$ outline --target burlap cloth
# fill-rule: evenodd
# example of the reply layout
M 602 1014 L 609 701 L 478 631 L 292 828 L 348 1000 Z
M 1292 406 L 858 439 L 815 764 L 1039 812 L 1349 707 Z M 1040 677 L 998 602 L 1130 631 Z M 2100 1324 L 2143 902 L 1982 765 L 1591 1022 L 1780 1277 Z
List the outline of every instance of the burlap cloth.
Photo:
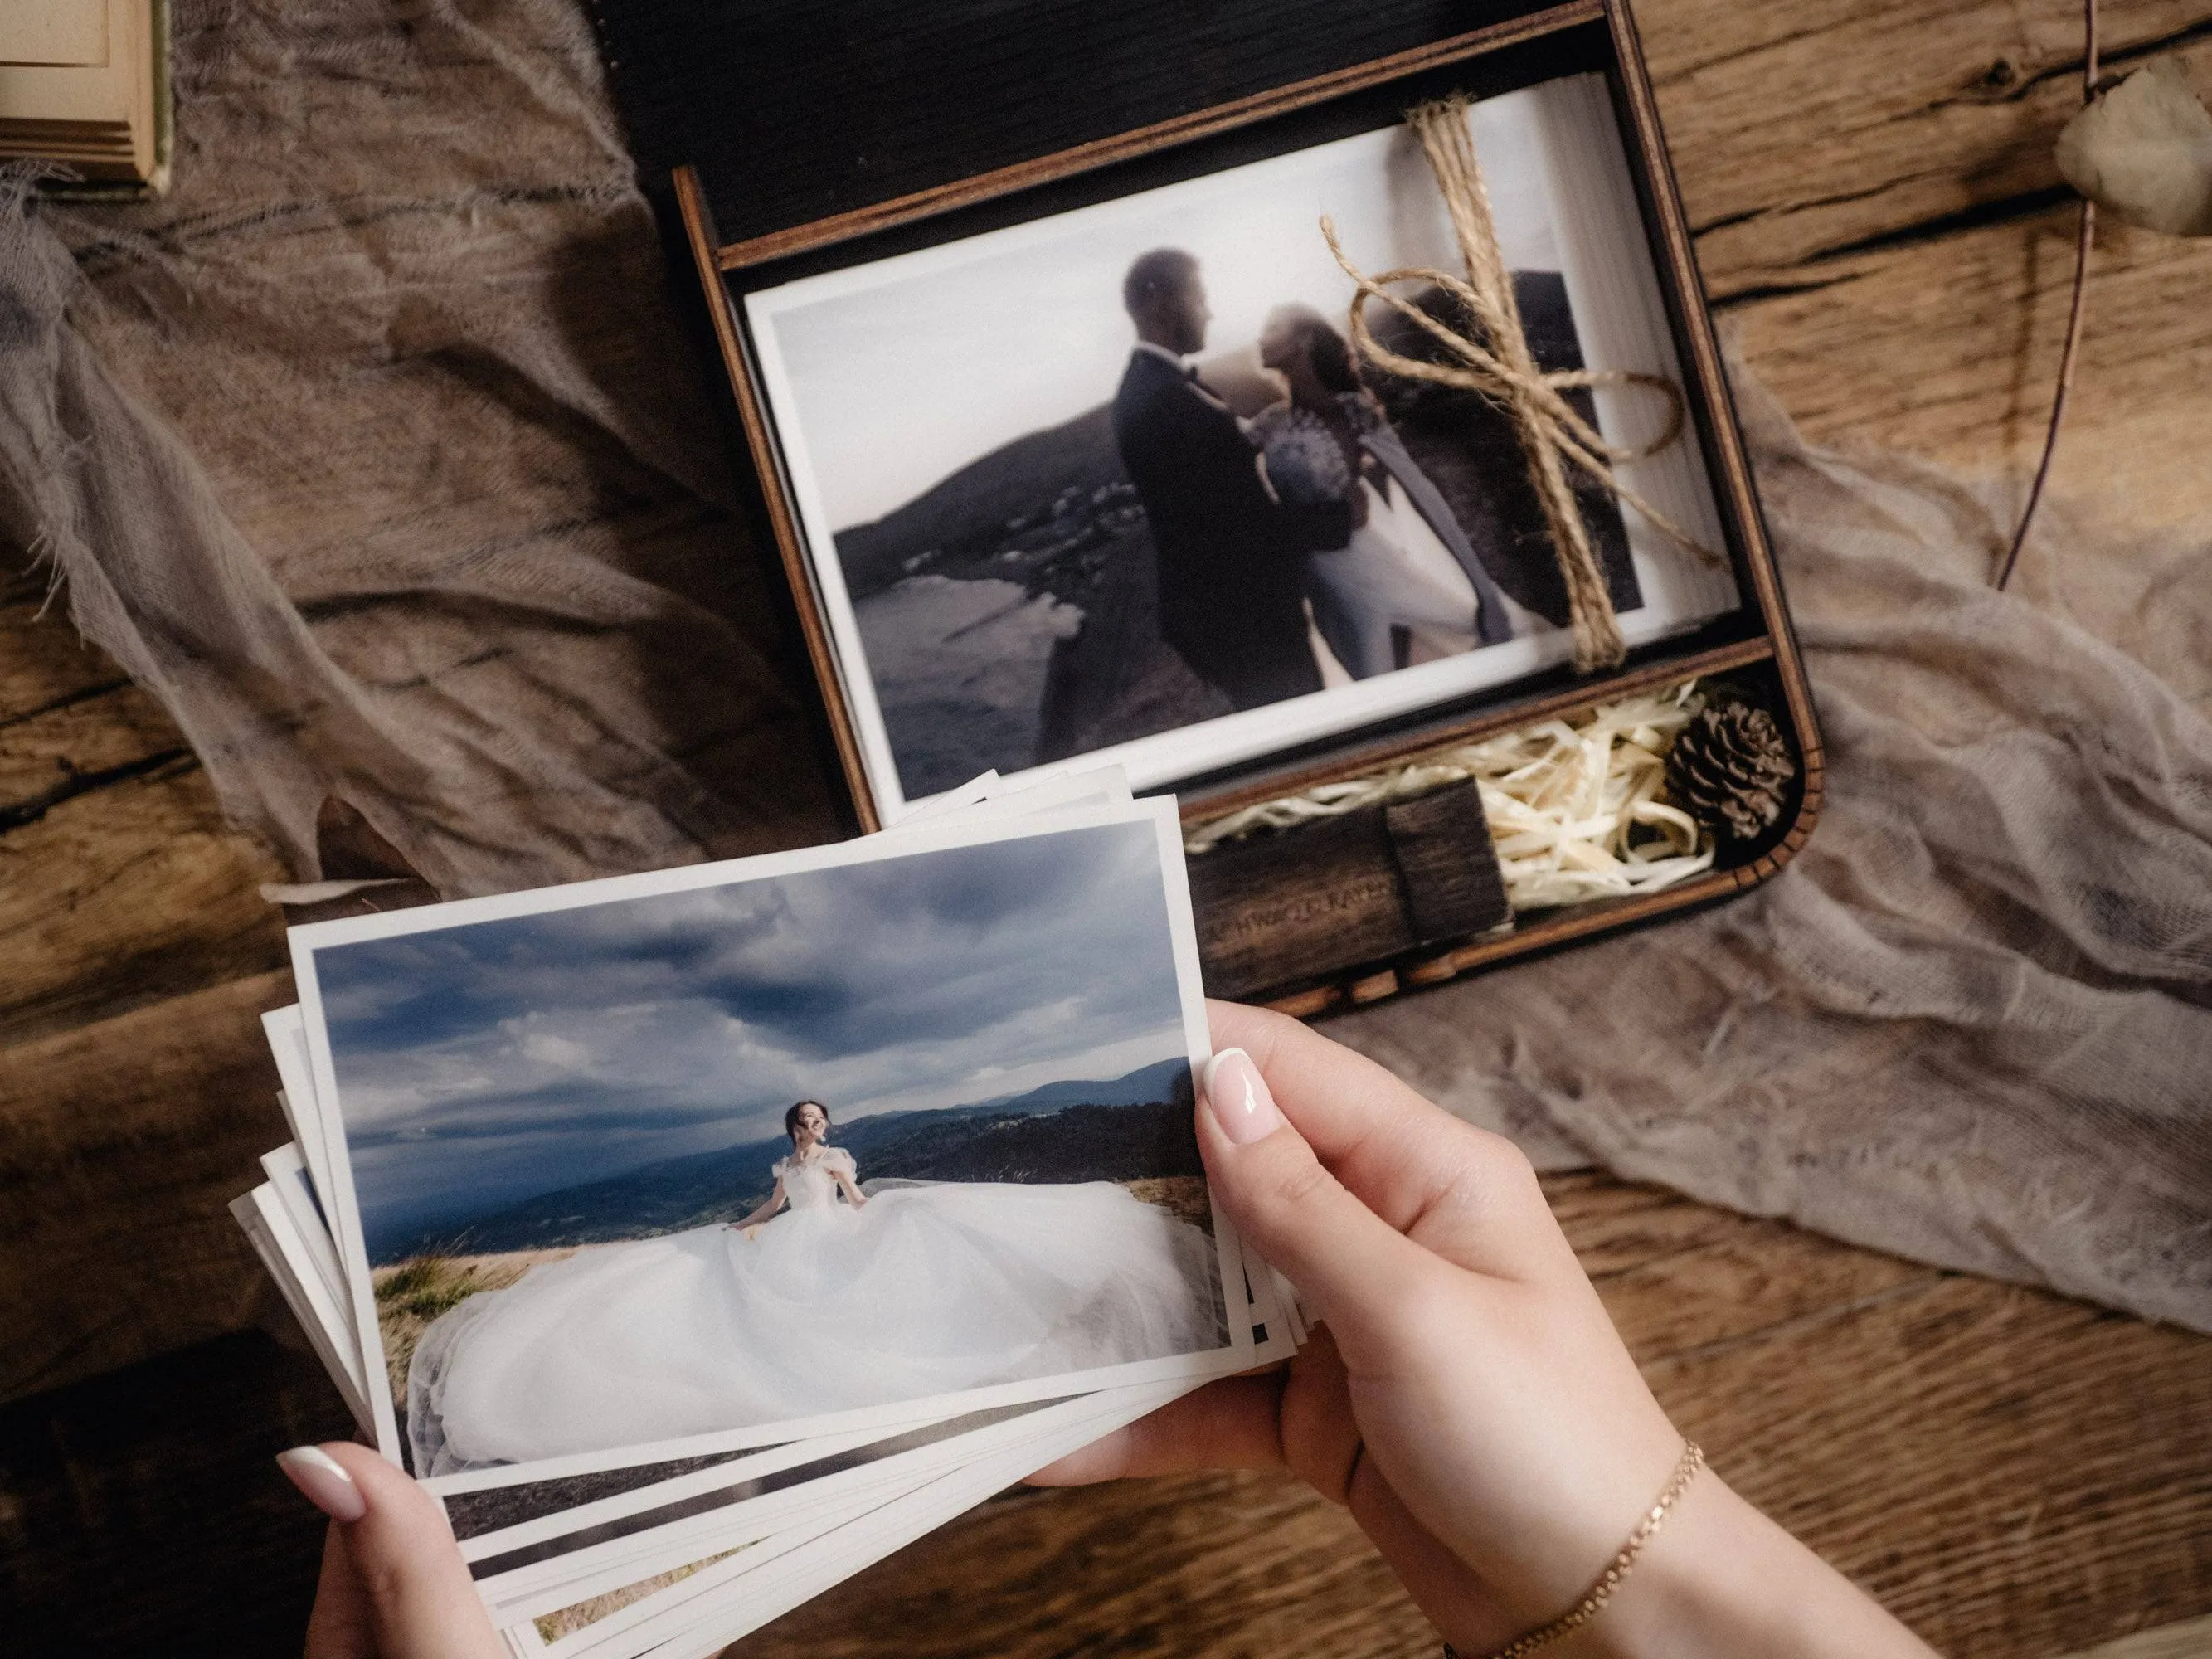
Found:
M 769 580 L 738 527 L 701 362 L 678 315 L 579 9 L 556 0 L 179 0 L 179 187 L 159 205 L 0 216 L 0 526 L 51 563 L 73 620 L 164 701 L 203 758 L 232 820 L 313 880 L 315 812 L 328 793 L 348 799 L 445 893 L 464 895 L 805 842 L 830 834 L 829 794 L 805 745 L 799 673 L 778 645 Z M 2041 1284 L 2212 1331 L 2212 566 L 2204 542 L 2049 519 L 2008 595 L 1986 586 L 1999 532 L 1989 496 L 1906 459 L 1810 451 L 1741 376 L 1750 439 L 1830 745 L 1830 805 L 1810 847 L 1779 880 L 1724 908 L 1365 1012 L 1331 1026 L 1468 1117 L 1506 1128 L 1550 1167 L 1586 1162 L 1925 1261 Z

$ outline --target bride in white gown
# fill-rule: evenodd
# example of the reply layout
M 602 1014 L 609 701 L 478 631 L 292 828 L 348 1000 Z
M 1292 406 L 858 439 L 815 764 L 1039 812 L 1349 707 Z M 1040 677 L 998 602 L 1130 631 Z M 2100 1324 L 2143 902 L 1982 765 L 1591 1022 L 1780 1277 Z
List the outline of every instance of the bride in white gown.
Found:
M 408 1431 L 416 1474 L 431 1475 L 671 1439 L 1206 1349 L 1222 1342 L 1214 1250 L 1206 1234 L 1106 1182 L 1056 1185 L 945 1182 L 860 1194 L 850 1152 L 828 1144 L 827 1110 L 805 1100 L 785 1116 L 793 1151 L 774 1165 L 774 1194 L 744 1221 L 586 1249 L 532 1269 L 509 1288 L 476 1294 L 426 1330 L 409 1364 Z
M 1358 499 L 1365 505 L 1345 547 L 1307 556 L 1307 591 L 1316 627 L 1332 653 L 1353 679 L 1367 678 L 1400 668 L 1397 634 L 1438 655 L 1449 655 L 1509 640 L 1535 620 L 1509 599 L 1489 575 L 1441 492 L 1420 468 L 1359 378 L 1350 349 L 1328 320 L 1308 307 L 1286 304 L 1269 313 L 1258 342 L 1262 366 L 1280 376 L 1290 397 L 1247 422 L 1247 434 L 1262 453 L 1269 485 L 1284 502 L 1300 504 Z

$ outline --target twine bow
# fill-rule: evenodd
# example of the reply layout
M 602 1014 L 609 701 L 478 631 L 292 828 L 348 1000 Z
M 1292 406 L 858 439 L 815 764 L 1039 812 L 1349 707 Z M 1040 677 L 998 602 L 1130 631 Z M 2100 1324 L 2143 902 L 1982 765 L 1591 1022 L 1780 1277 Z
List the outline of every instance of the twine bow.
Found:
M 1672 444 L 1683 430 L 1686 407 L 1680 389 L 1666 376 L 1629 370 L 1543 371 L 1534 361 L 1498 242 L 1487 192 L 1468 129 L 1467 100 L 1455 97 L 1418 106 L 1407 115 L 1443 192 L 1467 270 L 1466 281 L 1433 269 L 1398 269 L 1371 276 L 1359 270 L 1344 252 L 1329 218 L 1321 227 L 1334 257 L 1358 289 L 1349 312 L 1349 333 L 1363 356 L 1389 374 L 1476 392 L 1513 420 L 1566 587 L 1577 672 L 1618 666 L 1627 652 L 1605 579 L 1565 473 L 1570 462 L 1673 541 L 1711 564 L 1722 561 L 1620 479 L 1612 465 L 1649 457 Z M 1632 448 L 1612 446 L 1567 403 L 1565 391 L 1601 386 L 1638 386 L 1662 392 L 1671 406 L 1666 431 L 1651 443 Z M 1436 340 L 1455 362 L 1432 362 L 1402 356 L 1376 340 L 1365 316 L 1369 301 L 1380 301 Z M 1468 337 L 1387 288 L 1409 282 L 1429 283 L 1457 299 L 1474 319 L 1478 337 Z

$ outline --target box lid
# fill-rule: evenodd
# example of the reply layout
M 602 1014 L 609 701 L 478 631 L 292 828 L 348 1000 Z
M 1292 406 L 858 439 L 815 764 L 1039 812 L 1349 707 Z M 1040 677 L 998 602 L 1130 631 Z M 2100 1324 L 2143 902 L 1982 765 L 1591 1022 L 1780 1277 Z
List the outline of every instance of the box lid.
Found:
M 1558 9 L 1556 0 L 592 0 L 611 86 L 648 189 L 660 190 L 676 165 L 696 167 L 720 239 L 735 244 L 880 204 L 1397 54 L 1421 52 L 1456 36 Z

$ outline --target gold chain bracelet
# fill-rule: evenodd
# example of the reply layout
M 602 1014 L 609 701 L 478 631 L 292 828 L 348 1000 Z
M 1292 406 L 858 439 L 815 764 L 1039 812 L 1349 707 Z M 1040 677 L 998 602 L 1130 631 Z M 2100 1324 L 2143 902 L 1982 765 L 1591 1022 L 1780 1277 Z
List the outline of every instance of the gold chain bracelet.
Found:
M 1705 1462 L 1703 1451 L 1694 1442 L 1687 1442 L 1670 1478 L 1624 1545 L 1579 1602 L 1555 1620 L 1522 1637 L 1492 1655 L 1490 1659 L 1516 1659 L 1556 1641 L 1590 1621 L 1605 1607 L 1646 1545 Z M 1449 1643 L 1444 1647 L 1445 1659 L 1461 1659 Z

